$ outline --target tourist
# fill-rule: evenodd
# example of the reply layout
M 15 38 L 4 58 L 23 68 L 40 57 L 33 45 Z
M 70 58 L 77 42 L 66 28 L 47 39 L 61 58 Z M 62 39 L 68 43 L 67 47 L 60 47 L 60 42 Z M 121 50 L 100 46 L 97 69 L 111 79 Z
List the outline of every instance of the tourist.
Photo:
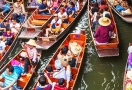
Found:
M 6 49 L 5 41 L 4 43 L 2 37 L 0 37 L 0 55 L 3 56 L 5 52 L 5 47 Z
M 73 2 L 69 2 L 67 9 L 67 13 L 69 17 L 74 17 L 75 13 L 75 9 L 74 4 Z
M 99 6 L 100 9 L 104 9 L 106 7 L 106 3 L 105 0 L 101 0 L 101 2 Z
M 17 83 L 18 75 L 17 75 L 15 71 L 14 73 L 14 67 L 12 66 L 8 66 L 5 71 L 1 74 L 0 79 L 4 78 L 4 82 L 0 82 L 0 90 L 18 90 L 17 87 Z
M 99 25 L 98 20 L 102 17 L 100 16 L 96 16 L 96 21 L 93 22 L 92 25 L 91 29 L 94 31 L 96 30 Z
M 25 60 L 24 67 L 24 73 L 21 75 L 26 75 L 28 72 L 28 65 L 33 64 L 31 65 L 36 65 L 38 62 L 37 56 L 37 52 L 36 45 L 37 45 L 35 40 L 31 39 L 27 42 L 25 43 L 27 44 L 22 43 L 22 47 L 27 50 L 27 52 L 25 56 L 22 55 L 23 51 L 21 54 L 22 58 L 23 56 Z M 29 60 L 30 58 L 31 62 Z M 27 56 L 29 55 L 29 57 Z M 27 54 L 28 52 L 28 55 Z
M 58 6 L 58 0 L 52 0 L 51 6 L 52 4 L 52 10 L 57 10 Z
M 4 32 L 6 32 L 7 29 L 10 29 L 10 25 L 8 20 L 4 20 L 0 25 L 0 36 L 2 36 Z
M 61 7 L 58 14 L 58 18 L 59 18 L 63 21 L 61 22 L 68 23 L 68 17 L 67 13 L 66 13 L 64 8 L 62 7 Z
M 29 7 L 38 7 L 40 5 L 41 1 L 42 0 L 32 0 L 27 3 L 29 3 Z
M 46 0 L 42 0 L 42 3 L 40 4 L 38 10 L 39 8 L 38 13 L 38 14 L 49 15 L 50 15 L 50 11 L 47 5 L 47 4 Z
M 14 35 L 18 34 L 19 30 L 20 32 L 20 27 L 21 27 L 19 23 L 17 23 L 15 18 L 11 18 L 10 29 L 11 27 L 11 32 L 15 34 Z
M 9 10 L 10 12 L 10 4 L 14 3 L 12 2 L 10 2 L 6 0 L 0 0 L 0 8 L 1 12 L 0 13 L 3 17 L 4 15 L 4 14 L 8 12 Z M 6 3 L 6 4 L 5 5 L 5 3 Z
M 107 44 L 110 40 L 109 32 L 111 31 L 112 33 L 113 29 L 110 27 L 111 21 L 109 18 L 103 17 L 101 18 L 100 18 L 98 22 L 99 22 L 100 26 L 99 25 L 97 29 L 96 30 L 96 31 L 94 35 L 96 42 L 96 44 Z
M 59 79 L 57 84 L 55 84 L 54 89 L 55 90 L 68 90 L 69 86 L 69 80 L 67 80 L 67 82 L 66 86 L 64 86 L 65 80 L 62 78 Z
M 50 28 L 48 28 L 47 27 L 45 36 L 48 37 L 49 36 L 49 32 L 53 34 L 53 33 L 57 34 L 62 31 L 63 31 L 63 28 L 61 28 L 62 22 L 62 21 L 59 17 L 58 19 L 58 14 L 54 14 L 54 17 L 52 21 L 51 22 Z
M 16 19 L 18 23 L 21 22 L 19 23 L 23 23 L 25 18 L 26 13 L 24 7 L 23 3 L 22 5 L 22 0 L 17 0 L 16 4 L 15 2 L 13 6 L 14 12 L 13 11 L 14 16 L 15 20 Z
M 7 42 L 6 43 L 6 45 L 10 46 L 12 44 L 14 35 L 15 34 L 11 33 L 11 29 L 7 29 L 6 32 L 4 32 L 2 36 L 3 36 L 3 41 Z
M 40 76 L 39 77 L 38 81 L 39 83 L 38 82 L 35 90 L 52 90 L 52 81 L 50 79 L 47 75 L 48 74 L 43 74 Z M 48 83 L 47 85 L 46 78 L 48 82 Z
M 103 16 L 104 18 L 106 14 L 109 14 L 110 16 L 110 12 L 108 11 L 108 7 L 105 7 L 103 12 Z

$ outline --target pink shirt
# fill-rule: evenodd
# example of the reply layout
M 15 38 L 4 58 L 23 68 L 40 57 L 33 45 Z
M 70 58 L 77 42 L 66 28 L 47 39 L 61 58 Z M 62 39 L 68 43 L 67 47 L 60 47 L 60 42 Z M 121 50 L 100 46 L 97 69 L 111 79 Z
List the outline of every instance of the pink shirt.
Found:
M 30 59 L 32 59 L 32 61 L 36 61 L 37 55 L 37 51 L 35 47 L 34 46 L 31 50 L 27 45 L 27 51 L 29 55 Z
M 54 1 L 53 0 L 52 5 L 55 9 L 56 8 L 58 7 L 58 0 Z

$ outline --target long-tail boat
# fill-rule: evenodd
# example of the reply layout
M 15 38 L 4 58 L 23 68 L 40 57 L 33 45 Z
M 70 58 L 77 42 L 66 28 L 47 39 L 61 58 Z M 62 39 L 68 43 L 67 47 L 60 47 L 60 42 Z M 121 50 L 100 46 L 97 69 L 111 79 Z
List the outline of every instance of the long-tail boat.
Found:
M 120 12 L 113 6 L 114 0 L 108 0 L 108 3 L 109 5 L 116 14 L 123 20 L 128 23 L 132 23 L 132 10 L 131 12 L 132 9 L 130 7 L 132 6 L 127 6 L 129 7 L 128 11 L 129 9 L 130 14 L 126 14 L 128 13 L 124 14 Z M 130 0 L 130 2 L 131 2 L 131 1 Z
M 130 66 L 128 69 L 129 64 L 129 60 L 128 58 L 126 63 L 124 75 L 123 86 L 123 90 L 131 90 L 132 88 L 132 68 Z M 129 43 L 129 47 L 132 47 L 132 43 Z M 131 51 L 129 51 L 130 49 L 128 47 L 128 53 L 130 54 Z
M 18 36 L 20 33 L 22 29 L 22 24 L 20 30 L 16 35 L 14 35 L 12 44 L 10 46 L 6 45 L 5 49 L 6 51 L 4 55 L 2 56 L 0 53 L 0 65 L 3 64 L 4 60 L 8 57 L 9 54 L 13 49 L 16 44 L 16 43 L 18 40 Z M 10 21 L 13 16 L 13 14 L 11 14 L 7 19 Z M 27 18 L 27 15 L 25 15 L 25 19 L 24 22 Z
M 109 8 L 107 1 L 106 4 L 110 13 L 111 17 L 112 22 L 113 20 L 114 26 L 114 34 L 115 34 L 114 38 L 110 38 L 110 42 L 106 43 L 108 44 L 97 45 L 94 39 L 93 32 L 91 28 L 92 24 L 92 20 L 91 22 L 92 15 L 91 17 L 90 13 L 88 13 L 89 23 L 90 30 L 91 32 L 92 40 L 94 43 L 95 48 L 99 57 L 103 57 L 118 56 L 119 55 L 119 51 L 118 46 L 119 42 L 117 29 L 115 21 L 111 10 L 110 7 Z M 91 10 L 90 1 L 88 1 L 88 12 Z
M 76 12 L 76 17 L 75 18 L 71 17 L 68 17 L 68 23 L 62 23 L 62 26 L 60 27 L 64 28 L 64 30 L 58 34 L 56 35 L 52 35 L 48 37 L 46 37 L 44 36 L 46 32 L 45 32 L 47 28 L 51 27 L 50 26 L 50 23 L 52 19 L 46 23 L 45 23 L 44 27 L 41 31 L 41 32 L 38 33 L 32 30 L 29 30 L 28 28 L 28 34 L 27 31 L 23 35 L 22 37 L 25 38 L 29 38 L 30 37 L 31 39 L 31 35 L 33 39 L 36 35 L 37 34 L 38 34 L 37 37 L 37 47 L 35 48 L 40 49 L 47 50 L 48 49 L 52 46 L 64 36 L 70 29 L 78 19 L 84 10 L 87 5 L 86 1 L 84 5 L 81 1 L 80 4 L 80 10 L 77 14 Z M 28 35 L 29 37 L 25 36 Z
M 28 74 L 24 76 L 20 76 L 20 78 L 18 78 L 17 85 L 23 89 L 20 90 L 25 90 L 26 87 L 30 80 L 32 76 L 35 71 L 34 71 L 37 65 L 33 67 L 29 66 L 28 69 Z M 16 60 L 22 64 L 24 64 L 24 60 L 25 62 L 24 58 L 20 57 L 21 52 L 25 52 L 25 53 L 27 52 L 23 49 L 15 55 L 5 66 L 4 64 L 4 67 L 0 70 L 0 74 L 4 72 L 3 71 L 7 68 L 5 67 L 13 65 L 11 63 L 12 60 Z M 37 55 L 38 61 L 40 61 L 41 55 L 41 50 L 38 50 L 38 54 Z M 21 59 L 20 60 L 20 58 L 21 58 Z
M 58 54 L 59 54 L 59 53 L 61 49 L 64 45 L 68 45 L 70 43 L 76 42 L 78 44 L 82 47 L 82 49 L 78 55 L 76 56 L 75 57 L 77 61 L 76 67 L 71 67 L 71 74 L 73 75 L 72 78 L 69 83 L 69 89 L 67 90 L 73 90 L 74 88 L 74 86 L 76 82 L 80 69 L 82 62 L 84 54 L 86 42 L 86 34 L 85 36 L 86 32 L 82 30 L 79 31 L 81 32 L 76 33 L 72 33 L 68 35 L 56 51 L 52 58 L 50 59 L 46 66 L 52 66 L 53 70 L 56 70 L 54 64 Z M 52 82 L 54 82 L 58 83 L 58 79 L 52 77 L 52 76 L 48 77 L 50 78 Z M 37 90 L 35 88 L 38 82 L 38 79 L 37 81 L 33 87 L 32 90 Z M 44 67 L 43 72 L 45 72 L 46 67 L 45 69 Z M 65 81 L 66 83 L 66 80 Z
M 56 10 L 50 10 L 51 15 L 50 13 L 50 15 L 46 15 L 38 14 L 38 9 L 35 10 L 23 25 L 24 29 L 19 36 L 19 38 L 26 39 L 34 38 L 40 33 L 42 28 L 45 27 L 46 27 L 47 24 L 51 21 L 53 17 L 51 16 L 61 7 L 57 7 L 59 8 Z M 60 3 L 59 3 L 59 6 L 62 4 Z

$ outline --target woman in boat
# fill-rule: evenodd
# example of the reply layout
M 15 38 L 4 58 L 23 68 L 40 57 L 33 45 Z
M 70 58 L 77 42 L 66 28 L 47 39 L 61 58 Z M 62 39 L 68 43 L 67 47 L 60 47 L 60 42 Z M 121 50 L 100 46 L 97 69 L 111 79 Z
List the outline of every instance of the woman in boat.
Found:
M 6 14 L 9 10 L 10 12 L 10 4 L 14 3 L 12 2 L 10 2 L 6 0 L 0 0 L 0 10 L 1 12 L 0 13 L 3 17 L 5 12 Z M 6 4 L 5 5 L 5 3 L 6 3 Z
M 64 8 L 62 7 L 61 7 L 58 14 L 58 18 L 59 18 L 63 21 L 61 22 L 68 23 L 68 17 L 67 13 L 66 13 Z
M 46 0 L 42 0 L 42 3 L 40 4 L 38 10 L 39 8 L 38 13 L 38 14 L 49 15 L 50 15 L 50 11 L 47 5 L 47 4 Z
M 96 42 L 96 44 L 107 44 L 110 40 L 109 32 L 112 32 L 113 30 L 110 25 L 111 24 L 111 20 L 110 19 L 106 17 L 103 17 L 99 19 L 99 24 L 101 25 L 97 27 L 99 28 L 97 28 L 95 34 L 94 35 Z
M 25 18 L 26 13 L 24 7 L 23 3 L 22 5 L 22 0 L 17 0 L 16 4 L 15 2 L 13 6 L 14 12 L 13 11 L 14 16 L 13 17 L 18 21 L 16 22 L 20 23 L 18 22 L 23 23 Z
M 73 2 L 75 6 L 75 11 L 77 11 L 77 13 L 80 9 L 79 3 L 78 0 L 71 0 L 71 2 Z
M 69 17 L 74 17 L 75 13 L 75 9 L 74 4 L 73 2 L 69 2 L 68 6 L 66 10 Z
M 10 29 L 11 27 L 11 32 L 15 34 L 14 35 L 18 34 L 18 33 L 20 30 L 20 23 L 17 23 L 16 19 L 15 18 L 11 18 Z
M 91 29 L 94 31 L 96 30 L 99 25 L 98 20 L 102 17 L 100 16 L 96 16 L 96 21 L 93 22 L 92 25 Z
M 65 82 L 66 81 L 62 78 L 59 79 L 57 84 L 55 84 L 54 89 L 55 90 L 68 90 L 69 86 L 69 80 L 67 80 L 66 86 L 64 86 Z
M 58 34 L 60 32 L 64 29 L 62 28 L 61 27 L 62 21 L 59 17 L 58 19 L 58 14 L 54 14 L 54 17 L 52 21 L 51 22 L 50 28 L 48 28 L 47 27 L 45 36 L 48 37 L 49 36 L 49 32 L 53 34 L 54 33 Z
M 39 84 L 38 82 L 35 90 L 52 90 L 52 82 L 49 77 L 48 77 L 46 73 L 41 73 L 43 74 L 38 77 L 39 78 L 38 80 Z M 48 85 L 47 82 L 45 81 L 48 81 Z M 46 79 L 47 79 L 48 80 L 46 80 Z
M 0 81 L 3 77 L 4 78 L 4 82 L 0 82 L 0 90 L 18 90 L 17 85 L 18 76 L 16 72 L 14 71 L 14 67 L 12 66 L 8 66 L 5 71 L 1 74 L 0 79 Z
M 3 56 L 5 52 L 5 48 L 6 48 L 5 42 L 3 42 L 3 38 L 1 36 L 0 38 L 0 55 Z
M 95 14 L 94 13 L 99 11 L 98 3 L 95 2 L 93 5 L 93 7 L 91 9 L 91 15 Z
M 36 44 L 36 41 L 32 39 L 30 39 L 28 42 L 26 42 L 26 45 L 24 43 L 22 43 L 22 46 L 24 48 L 27 49 L 27 53 L 28 53 L 28 55 L 25 55 L 25 56 L 21 55 L 22 57 L 24 57 L 25 60 L 25 63 L 24 63 L 24 73 L 22 75 L 26 75 L 28 73 L 28 65 L 32 64 L 32 65 L 36 65 L 38 63 L 38 59 L 37 59 L 37 50 L 36 47 L 35 47 L 37 44 Z M 30 58 L 31 62 L 29 61 Z M 29 55 L 29 56 L 28 56 Z
M 58 6 L 58 0 L 52 0 L 51 6 L 52 8 L 52 10 L 57 10 Z
M 6 43 L 6 45 L 10 46 L 12 44 L 14 35 L 15 34 L 11 33 L 11 29 L 7 29 L 6 32 L 3 33 L 3 41 L 7 42 Z
M 4 20 L 0 25 L 0 36 L 2 36 L 4 32 L 6 32 L 7 29 L 10 29 L 10 25 L 8 20 Z
M 105 0 L 101 0 L 101 3 L 99 7 L 100 9 L 104 9 L 106 7 L 106 3 Z

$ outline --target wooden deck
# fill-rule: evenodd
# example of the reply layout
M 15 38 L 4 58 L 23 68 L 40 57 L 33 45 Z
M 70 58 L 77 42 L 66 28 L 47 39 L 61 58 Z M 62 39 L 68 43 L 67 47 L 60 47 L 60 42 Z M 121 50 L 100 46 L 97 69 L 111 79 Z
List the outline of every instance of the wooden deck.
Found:
M 118 56 L 119 54 L 119 49 L 115 48 L 117 49 L 107 49 L 97 50 L 97 52 L 100 58 L 101 57 L 105 57 Z

